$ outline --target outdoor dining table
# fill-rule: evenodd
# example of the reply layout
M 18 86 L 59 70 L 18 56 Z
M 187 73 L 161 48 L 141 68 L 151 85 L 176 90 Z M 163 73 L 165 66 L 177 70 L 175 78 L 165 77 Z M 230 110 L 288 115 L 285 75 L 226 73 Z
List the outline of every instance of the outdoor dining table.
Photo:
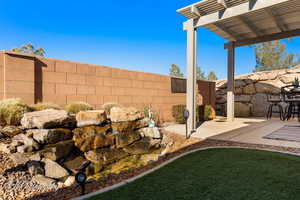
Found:
M 297 112 L 296 110 L 298 119 L 299 123 L 300 121 L 300 88 L 296 87 L 292 89 L 291 89 L 287 94 L 291 97 L 293 98 L 289 98 L 284 101 L 287 103 L 293 103 L 297 105 Z M 288 112 L 286 117 L 284 118 L 289 119 L 290 119 L 292 114 L 292 112 Z

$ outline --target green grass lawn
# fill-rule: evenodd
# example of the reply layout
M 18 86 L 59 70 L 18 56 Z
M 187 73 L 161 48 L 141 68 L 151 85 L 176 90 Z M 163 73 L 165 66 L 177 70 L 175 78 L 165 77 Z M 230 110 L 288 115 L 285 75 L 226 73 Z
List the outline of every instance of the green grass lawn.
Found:
M 300 199 L 300 158 L 295 156 L 256 150 L 232 149 L 212 149 L 194 153 L 184 157 L 132 183 L 115 190 L 100 195 L 92 198 L 90 200 L 173 200 L 179 199 L 216 200 L 276 200 L 287 200 Z

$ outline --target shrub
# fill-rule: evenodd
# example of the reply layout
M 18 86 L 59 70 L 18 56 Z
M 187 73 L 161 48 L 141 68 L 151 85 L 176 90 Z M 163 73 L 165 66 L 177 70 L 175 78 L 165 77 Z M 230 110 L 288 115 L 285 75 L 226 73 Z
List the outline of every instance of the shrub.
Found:
M 21 99 L 17 98 L 13 99 L 5 99 L 1 101 L 0 102 L 0 123 L 2 126 L 9 125 L 13 125 L 17 126 L 20 125 L 20 122 L 24 114 L 24 113 L 32 111 L 29 106 L 24 103 Z
M 199 105 L 197 106 L 196 115 L 196 121 L 205 121 L 210 120 L 215 118 L 215 112 L 212 106 L 210 105 Z M 172 108 L 172 115 L 175 120 L 176 123 L 183 124 L 185 123 L 185 119 L 184 118 L 183 113 L 186 108 L 186 106 L 184 105 L 174 105 Z
M 70 103 L 65 106 L 65 110 L 69 113 L 74 114 L 76 114 L 81 111 L 92 110 L 93 110 L 92 104 L 91 106 L 90 104 L 83 102 L 74 102 Z
M 204 120 L 206 121 L 214 119 L 216 116 L 216 114 L 214 108 L 210 105 L 205 105 L 204 112 Z
M 157 112 L 151 107 L 151 105 L 148 106 L 143 106 L 143 110 L 142 111 L 144 114 L 145 118 L 147 118 L 155 121 L 157 125 L 159 122 L 159 116 Z
M 116 102 L 109 102 L 104 104 L 103 103 L 102 107 L 106 112 L 108 115 L 110 112 L 111 108 L 116 107 L 121 107 L 122 105 Z
M 51 103 L 39 103 L 31 105 L 30 104 L 31 109 L 35 111 L 39 111 L 49 109 L 61 110 L 62 109 L 59 105 Z
M 174 105 L 172 108 L 172 115 L 175 120 L 176 123 L 183 124 L 185 123 L 185 121 L 183 113 L 186 107 L 185 105 Z

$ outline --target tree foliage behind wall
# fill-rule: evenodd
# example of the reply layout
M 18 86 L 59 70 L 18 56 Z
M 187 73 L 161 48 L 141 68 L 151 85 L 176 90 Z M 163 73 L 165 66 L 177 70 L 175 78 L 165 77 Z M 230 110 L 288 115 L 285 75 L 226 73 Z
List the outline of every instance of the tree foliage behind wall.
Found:
M 169 74 L 172 76 L 179 77 L 184 77 L 183 73 L 181 73 L 180 67 L 175 64 L 172 64 L 169 70 Z
M 17 48 L 13 48 L 11 51 L 18 53 L 22 53 L 27 54 L 38 56 L 43 56 L 45 55 L 45 51 L 44 49 L 39 47 L 40 48 L 36 48 L 32 45 L 34 44 L 28 43 L 30 44 L 24 45 L 22 46 Z
M 263 71 L 268 71 L 273 70 L 290 68 L 300 64 L 300 56 L 299 54 L 287 53 L 286 48 L 286 43 L 283 42 L 279 40 L 275 41 L 274 41 L 262 43 L 255 46 L 256 66 L 254 70 L 254 72 Z

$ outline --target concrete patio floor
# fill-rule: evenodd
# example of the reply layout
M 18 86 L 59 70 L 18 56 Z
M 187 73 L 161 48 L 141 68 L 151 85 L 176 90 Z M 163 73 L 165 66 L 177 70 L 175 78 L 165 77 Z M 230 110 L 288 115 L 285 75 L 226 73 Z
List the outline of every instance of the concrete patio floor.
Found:
M 296 120 L 286 121 L 282 121 L 278 119 L 267 120 L 264 118 L 237 118 L 232 122 L 228 122 L 220 118 L 210 121 L 204 122 L 191 137 L 202 139 L 212 139 L 230 141 L 245 143 L 256 144 L 270 145 L 287 147 L 300 148 L 300 142 L 295 142 L 279 140 L 269 139 L 264 139 L 263 137 L 270 134 L 286 125 L 300 125 L 300 123 Z M 167 131 L 186 136 L 185 135 L 185 125 L 171 124 L 163 128 Z

